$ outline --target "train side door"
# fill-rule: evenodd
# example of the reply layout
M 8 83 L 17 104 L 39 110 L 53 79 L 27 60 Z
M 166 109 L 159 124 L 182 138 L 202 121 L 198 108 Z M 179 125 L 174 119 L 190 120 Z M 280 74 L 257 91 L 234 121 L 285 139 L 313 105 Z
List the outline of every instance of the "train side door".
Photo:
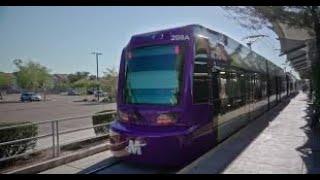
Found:
M 275 80 L 276 84 L 275 82 L 276 88 L 276 101 L 278 104 L 279 100 L 279 87 L 278 78 L 276 75 Z
M 212 91 L 213 86 L 212 83 L 212 71 L 213 61 L 210 55 L 210 51 L 209 40 L 205 37 L 199 36 L 196 38 L 195 53 L 194 65 L 193 76 L 193 89 L 192 91 L 193 103 L 195 106 L 195 108 L 202 117 L 200 122 L 197 123 L 201 124 L 201 128 L 206 130 L 204 131 L 208 132 L 212 130 L 212 122 L 213 112 L 212 114 L 213 105 L 212 96 L 213 98 Z M 193 118 L 199 118 L 198 116 Z
M 221 109 L 220 106 L 220 100 L 219 96 L 220 90 L 219 85 L 220 87 L 219 78 L 219 72 L 214 65 L 215 63 L 215 61 L 210 52 L 209 57 L 208 65 L 209 83 L 209 106 L 211 114 L 212 119 L 212 123 L 214 128 L 218 126 L 218 116 Z M 216 133 L 218 133 L 217 130 Z
M 245 115 L 246 117 L 245 116 L 247 123 L 250 119 L 250 115 L 251 109 L 252 98 L 251 87 L 250 81 L 251 77 L 250 73 L 247 73 L 247 72 L 243 74 L 244 85 L 243 87 L 244 97 L 245 105 L 244 112 L 245 110 Z
M 220 90 L 219 75 L 219 71 L 214 71 L 212 72 L 211 81 L 211 90 L 210 101 L 212 106 L 211 107 L 212 110 L 213 124 L 215 128 L 218 124 L 218 116 L 220 112 L 221 109 L 220 104 L 220 100 L 219 96 Z
M 203 47 L 206 47 L 207 51 L 207 58 L 208 56 L 207 65 L 208 83 L 209 97 L 208 101 L 209 107 L 209 117 L 211 117 L 211 124 L 214 130 L 215 135 L 217 138 L 218 134 L 218 116 L 221 110 L 220 103 L 221 105 L 220 98 L 220 89 L 220 85 L 219 78 L 220 70 L 217 69 L 216 64 L 216 58 L 212 53 L 213 50 L 212 47 L 213 46 L 209 40 L 210 39 L 202 39 L 203 41 Z
M 249 100 L 248 98 L 249 102 L 248 101 L 249 105 L 249 118 L 250 120 L 254 119 L 255 115 L 255 95 L 254 97 L 255 89 L 255 85 L 256 81 L 255 74 L 253 73 L 249 73 L 248 77 L 249 81 L 249 86 L 248 91 L 249 89 Z

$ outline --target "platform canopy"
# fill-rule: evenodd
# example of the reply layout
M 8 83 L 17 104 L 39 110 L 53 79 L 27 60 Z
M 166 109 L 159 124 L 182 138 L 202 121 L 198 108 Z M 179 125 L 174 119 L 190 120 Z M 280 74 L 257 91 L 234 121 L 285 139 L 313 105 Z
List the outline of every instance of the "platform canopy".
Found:
M 308 30 L 302 29 L 294 28 L 282 23 L 274 22 L 273 24 L 274 32 L 278 35 L 281 47 L 281 51 L 280 55 L 287 55 L 287 62 L 289 62 L 292 68 L 299 74 L 301 79 L 310 79 L 311 71 L 311 62 L 312 56 L 311 52 L 315 52 L 315 42 L 313 37 L 309 35 Z

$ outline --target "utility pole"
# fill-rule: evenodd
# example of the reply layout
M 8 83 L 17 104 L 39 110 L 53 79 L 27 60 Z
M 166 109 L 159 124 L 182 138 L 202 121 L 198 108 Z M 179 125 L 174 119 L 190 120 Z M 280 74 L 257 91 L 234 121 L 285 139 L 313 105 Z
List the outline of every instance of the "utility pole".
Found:
M 94 54 L 96 57 L 96 71 L 97 75 L 96 73 L 97 87 L 97 93 L 98 101 L 99 103 L 99 97 L 100 95 L 99 92 L 100 94 L 99 89 L 99 83 L 98 79 L 99 81 L 98 70 L 98 56 L 103 54 L 98 52 L 97 52 L 93 52 L 90 54 Z

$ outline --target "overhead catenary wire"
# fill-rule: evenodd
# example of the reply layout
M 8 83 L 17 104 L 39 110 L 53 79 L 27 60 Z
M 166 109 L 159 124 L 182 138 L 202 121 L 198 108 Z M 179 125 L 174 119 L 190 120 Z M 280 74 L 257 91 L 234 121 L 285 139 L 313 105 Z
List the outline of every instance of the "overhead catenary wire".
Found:
M 224 12 L 225 12 L 231 17 L 241 26 L 241 24 L 243 24 L 238 18 L 233 15 L 228 11 L 222 8 Z M 263 43 L 271 48 L 271 49 L 276 50 L 276 49 L 273 45 L 273 44 L 268 41 L 265 40 L 265 38 L 260 40 L 263 42 L 265 42 Z M 240 28 L 241 31 L 248 36 L 250 36 L 252 35 L 247 32 L 249 31 L 244 31 L 242 30 L 244 29 Z M 254 33 L 258 33 L 259 35 L 263 35 L 255 29 L 253 29 L 257 32 Z M 252 32 L 251 33 L 254 31 L 251 29 L 248 30 Z M 269 35 L 271 34 L 265 33 Z
M 263 33 L 268 35 L 268 38 L 260 38 L 261 42 L 267 46 L 273 50 L 271 51 L 279 51 L 279 49 L 275 47 L 269 38 L 271 38 L 270 34 L 265 32 L 264 30 L 261 30 Z M 220 8 L 236 21 L 239 25 L 240 26 L 242 26 L 243 23 L 241 22 L 240 21 L 237 17 L 233 15 L 228 11 L 222 8 Z M 253 34 L 258 33 L 258 35 L 264 35 L 262 34 L 258 31 L 259 30 L 254 29 L 255 32 L 251 29 L 248 30 L 252 33 L 253 32 Z M 238 28 L 248 36 L 246 37 L 252 36 L 252 34 L 248 34 L 248 31 L 243 31 L 243 29 L 242 28 Z M 293 71 L 296 72 L 295 69 L 294 69 L 289 65 L 290 66 L 285 66 L 291 70 L 289 71 Z M 286 60 L 285 61 L 286 63 Z

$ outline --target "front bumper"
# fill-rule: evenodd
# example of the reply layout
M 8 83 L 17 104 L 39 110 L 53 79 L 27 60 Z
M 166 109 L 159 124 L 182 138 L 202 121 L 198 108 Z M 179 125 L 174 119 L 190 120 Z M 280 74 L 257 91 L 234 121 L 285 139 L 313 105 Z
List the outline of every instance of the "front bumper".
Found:
M 187 161 L 191 145 L 191 142 L 187 135 L 191 133 L 186 129 L 175 130 L 159 132 L 155 132 L 138 129 L 133 127 L 129 128 L 118 122 L 116 122 L 111 125 L 110 140 L 111 138 L 111 150 L 114 156 L 124 158 L 125 160 L 141 164 L 155 165 L 166 166 L 178 166 L 183 164 Z

